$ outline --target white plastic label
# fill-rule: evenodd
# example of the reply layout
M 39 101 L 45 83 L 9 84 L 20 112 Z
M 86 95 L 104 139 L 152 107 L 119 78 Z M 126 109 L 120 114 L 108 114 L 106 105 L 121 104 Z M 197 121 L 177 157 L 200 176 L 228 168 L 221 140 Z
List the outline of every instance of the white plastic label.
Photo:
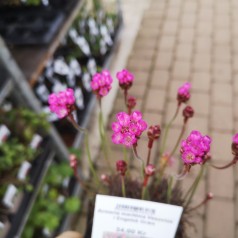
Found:
M 108 29 L 111 35 L 112 34 L 114 33 L 114 26 L 113 22 L 111 18 L 107 18 L 106 22 Z
M 73 73 L 77 76 L 80 76 L 82 72 L 81 67 L 77 60 L 76 59 L 72 59 L 69 64 L 70 70 L 74 72 Z
M 97 195 L 96 200 L 93 223 L 92 238 L 99 238 L 97 237 L 107 238 L 112 237 L 117 238 L 121 237 L 140 238 L 174 238 L 182 214 L 183 208 L 179 206 L 172 205 L 142 200 L 125 198 L 102 195 Z
M 88 70 L 93 77 L 94 73 L 95 75 L 97 71 L 97 67 L 96 62 L 94 58 L 93 58 L 89 59 L 89 60 L 87 64 L 87 65 Z
M 69 35 L 72 40 L 75 41 L 78 36 L 78 34 L 76 30 L 76 29 L 73 28 L 69 30 Z
M 83 94 L 81 88 L 76 88 L 75 92 L 75 96 L 76 102 L 75 102 L 78 108 L 80 109 L 84 109 L 84 101 Z
M 4 223 L 0 222 L 0 230 L 3 230 L 5 226 Z
M 61 195 L 57 198 L 57 202 L 60 204 L 61 204 L 65 201 L 65 197 L 62 195 Z
M 91 82 L 91 78 L 89 73 L 84 73 L 83 77 L 82 78 L 82 82 L 85 89 L 89 92 L 93 91 L 92 90 L 90 83 Z
M 37 149 L 43 138 L 38 134 L 35 134 L 32 139 L 29 146 L 31 147 L 29 148 L 36 149 Z
M 47 114 L 47 118 L 49 122 L 51 122 L 59 120 L 58 116 L 54 113 L 51 112 L 48 106 L 46 106 L 42 108 L 42 112 Z
M 56 59 L 54 62 L 53 66 L 54 70 L 54 72 L 60 75 L 67 75 L 69 72 L 69 68 L 68 66 L 63 59 Z
M 62 84 L 60 81 L 56 80 L 55 81 L 55 82 L 52 88 L 52 91 L 55 93 L 59 93 L 57 92 L 63 91 L 67 89 L 67 85 L 66 84 Z
M 75 42 L 80 48 L 85 55 L 89 56 L 91 52 L 90 49 L 89 45 L 85 38 L 81 36 L 78 36 L 76 40 L 75 41 Z
M 7 190 L 4 196 L 2 201 L 5 206 L 9 208 L 13 208 L 14 204 L 13 205 L 13 200 L 17 192 L 17 188 L 14 185 L 10 184 L 7 188 Z
M 100 40 L 100 53 L 103 55 L 105 55 L 107 51 L 107 48 L 106 43 L 103 38 Z
M 30 170 L 31 166 L 31 165 L 28 161 L 24 161 L 20 167 L 19 171 L 18 172 L 17 177 L 20 181 L 24 181 L 27 175 L 29 170 Z
M 0 146 L 5 140 L 6 142 L 6 140 L 10 134 L 10 130 L 4 125 L 1 125 L 0 128 Z
M 36 93 L 43 103 L 44 102 L 48 102 L 49 92 L 47 88 L 44 84 L 39 85 L 36 89 L 35 88 Z

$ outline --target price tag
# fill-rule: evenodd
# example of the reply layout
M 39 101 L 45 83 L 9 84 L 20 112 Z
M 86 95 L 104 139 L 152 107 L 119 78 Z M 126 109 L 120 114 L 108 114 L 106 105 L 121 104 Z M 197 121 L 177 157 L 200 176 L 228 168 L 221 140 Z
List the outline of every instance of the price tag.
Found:
M 46 84 L 40 84 L 40 85 L 36 87 L 35 91 L 37 95 L 40 99 L 42 102 L 48 102 L 49 92 L 46 86 L 44 85 Z
M 182 214 L 183 208 L 178 206 L 171 205 L 142 200 L 125 198 L 102 195 L 97 195 L 94 213 L 93 227 L 92 234 L 92 238 L 99 238 L 97 237 L 107 238 L 112 237 L 117 238 L 121 237 L 136 238 L 174 238 Z
M 20 181 L 24 181 L 27 175 L 29 170 L 30 170 L 31 166 L 31 165 L 28 161 L 24 161 L 20 167 L 19 171 L 18 172 L 17 177 Z
M 0 146 L 5 140 L 6 142 L 6 140 L 10 134 L 10 130 L 4 125 L 1 125 L 0 128 Z
M 14 204 L 13 205 L 13 200 L 17 192 L 17 188 L 14 185 L 10 184 L 7 188 L 7 190 L 5 194 L 4 195 L 2 202 L 5 206 L 9 208 L 13 208 Z
M 40 144 L 43 139 L 39 134 L 35 134 L 32 139 L 29 146 L 31 147 L 29 148 L 36 149 L 38 148 Z
M 84 100 L 82 90 L 81 88 L 76 88 L 75 93 L 75 102 L 78 108 L 80 109 L 84 109 Z
M 83 77 L 82 78 L 82 82 L 85 89 L 89 92 L 93 91 L 92 90 L 90 83 L 91 82 L 91 78 L 89 73 L 84 73 Z

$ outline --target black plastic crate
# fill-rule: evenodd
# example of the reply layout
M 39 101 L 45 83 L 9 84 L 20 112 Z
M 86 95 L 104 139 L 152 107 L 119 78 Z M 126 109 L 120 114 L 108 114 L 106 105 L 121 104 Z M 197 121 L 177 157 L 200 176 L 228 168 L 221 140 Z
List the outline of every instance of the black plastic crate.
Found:
M 6 7 L 4 8 L 0 8 L 0 34 L 5 40 L 8 44 L 21 45 L 37 45 L 46 44 L 50 43 L 53 38 L 62 24 L 65 17 L 65 15 L 62 11 L 56 10 L 46 7 Z

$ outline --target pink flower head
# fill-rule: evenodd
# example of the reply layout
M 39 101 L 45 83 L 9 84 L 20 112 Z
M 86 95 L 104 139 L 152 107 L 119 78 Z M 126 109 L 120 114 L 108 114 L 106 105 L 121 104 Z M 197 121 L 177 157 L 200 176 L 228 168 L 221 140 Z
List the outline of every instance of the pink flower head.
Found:
M 100 98 L 107 95 L 109 92 L 111 88 L 112 81 L 113 81 L 109 71 L 108 70 L 104 70 L 100 73 L 96 73 L 93 77 L 91 83 L 91 87 L 95 94 Z
M 208 153 L 210 150 L 211 138 L 208 136 L 202 136 L 202 134 L 198 131 L 192 131 L 185 141 L 184 139 L 181 144 L 181 150 L 180 150 L 183 162 L 186 164 L 192 165 L 197 164 L 202 164 L 204 161 L 205 163 L 205 157 Z
M 69 88 L 64 91 L 59 92 L 58 94 L 56 93 L 51 94 L 48 99 L 49 107 L 52 112 L 56 113 L 59 118 L 63 118 L 69 115 L 74 109 L 74 105 L 75 101 L 74 92 L 71 88 Z
M 116 115 L 117 119 L 117 121 L 112 123 L 112 129 L 114 133 L 113 132 L 112 139 L 113 143 L 118 144 L 122 144 L 126 146 L 126 147 L 130 147 L 135 144 L 140 136 L 144 130 L 146 130 L 147 126 L 146 122 L 142 119 L 142 115 L 140 111 L 135 111 L 130 115 L 124 112 L 121 112 Z
M 145 168 L 145 174 L 146 176 L 150 176 L 154 175 L 156 169 L 154 165 L 152 164 L 148 164 Z
M 134 75 L 127 70 L 125 69 L 123 69 L 123 70 L 117 73 L 116 76 L 119 81 L 119 84 L 122 89 L 129 89 L 132 85 L 134 79 Z
M 124 176 L 127 170 L 127 163 L 123 160 L 118 160 L 116 163 L 116 168 L 119 173 L 123 176 Z
M 186 103 L 189 99 L 190 97 L 190 92 L 191 84 L 187 82 L 183 84 L 178 90 L 177 99 L 180 104 L 182 103 Z

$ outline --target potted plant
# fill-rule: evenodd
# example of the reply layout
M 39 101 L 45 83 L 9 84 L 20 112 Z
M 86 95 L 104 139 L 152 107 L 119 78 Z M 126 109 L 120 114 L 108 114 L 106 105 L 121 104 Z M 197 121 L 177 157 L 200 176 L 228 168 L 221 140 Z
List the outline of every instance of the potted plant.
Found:
M 190 98 L 190 83 L 185 83 L 178 89 L 177 96 L 177 107 L 174 115 L 163 130 L 158 124 L 152 125 L 148 125 L 143 119 L 143 114 L 139 111 L 133 111 L 136 104 L 136 99 L 129 95 L 129 89 L 133 86 L 134 75 L 125 69 L 117 73 L 116 77 L 123 92 L 126 110 L 117 114 L 116 119 L 112 124 L 112 129 L 113 133 L 111 139 L 114 144 L 123 145 L 122 159 L 116 162 L 114 166 L 111 164 L 108 151 L 109 147 L 105 131 L 102 112 L 102 99 L 109 93 L 113 79 L 107 70 L 95 74 L 92 79 L 91 84 L 92 89 L 96 95 L 99 106 L 99 130 L 101 141 L 101 145 L 104 162 L 107 167 L 107 172 L 100 175 L 96 171 L 94 163 L 91 156 L 87 130 L 78 126 L 71 114 L 74 109 L 74 93 L 72 89 L 67 89 L 66 91 L 50 95 L 49 99 L 49 103 L 51 111 L 57 114 L 59 118 L 67 118 L 70 123 L 79 131 L 85 134 L 85 149 L 87 156 L 91 174 L 90 181 L 84 181 L 78 174 L 78 161 L 75 155 L 70 155 L 70 163 L 75 175 L 84 190 L 94 197 L 96 193 L 145 200 L 182 206 L 183 212 L 180 224 L 177 231 L 176 237 L 186 237 L 186 226 L 190 224 L 189 219 L 193 212 L 213 198 L 213 194 L 209 193 L 196 205 L 191 204 L 192 199 L 206 170 L 210 167 L 217 169 L 224 169 L 228 168 L 236 163 L 238 158 L 238 134 L 234 135 L 232 142 L 232 159 L 227 165 L 221 166 L 215 166 L 211 160 L 210 147 L 212 140 L 209 136 L 203 135 L 198 131 L 191 131 L 187 138 L 184 138 L 184 134 L 189 121 L 193 117 L 194 109 L 187 104 Z M 184 119 L 180 134 L 174 147 L 171 151 L 166 152 L 166 146 L 168 134 L 172 124 L 178 115 L 183 106 L 182 115 Z M 176 175 L 172 175 L 166 174 L 166 169 L 171 163 L 176 151 L 180 151 L 180 156 L 181 172 Z M 194 181 L 185 193 L 181 189 L 180 184 L 195 167 L 200 167 L 199 171 Z M 138 153 L 138 148 L 141 144 L 140 139 L 142 135 L 147 129 L 147 158 L 142 158 Z M 91 232 L 93 212 L 93 204 L 88 210 L 89 215 L 88 222 L 88 227 L 85 237 L 91 237 Z M 151 161 L 151 154 L 154 144 L 159 142 L 159 155 L 157 161 Z M 131 173 L 132 158 L 128 155 L 128 149 L 132 150 L 135 163 L 139 164 L 136 175 Z M 97 164 L 102 163 L 102 161 L 97 161 Z

